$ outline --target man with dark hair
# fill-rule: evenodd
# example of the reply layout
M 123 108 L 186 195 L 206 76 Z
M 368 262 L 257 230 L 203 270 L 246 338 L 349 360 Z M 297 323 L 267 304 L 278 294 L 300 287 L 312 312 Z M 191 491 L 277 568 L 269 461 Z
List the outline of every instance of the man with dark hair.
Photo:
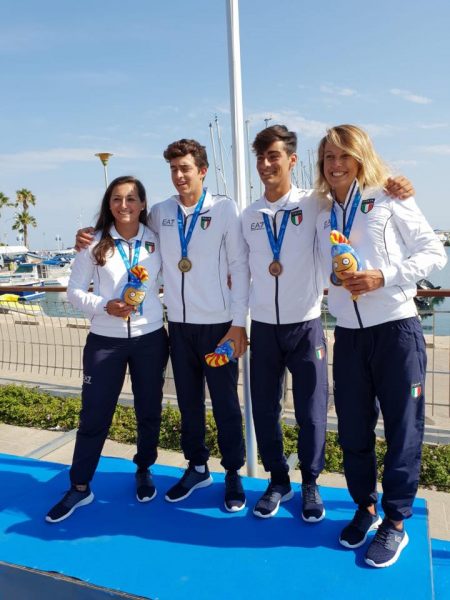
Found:
M 212 481 L 207 465 L 209 451 L 205 444 L 205 380 L 208 386 L 218 431 L 218 442 L 225 471 L 225 509 L 231 512 L 243 510 L 246 500 L 239 472 L 244 463 L 244 445 L 241 413 L 237 391 L 238 371 L 237 359 L 245 352 L 247 344 L 245 325 L 247 312 L 249 278 L 247 248 L 242 236 L 241 224 L 236 203 L 226 196 L 212 195 L 203 185 L 208 167 L 206 148 L 194 140 L 182 139 L 169 145 L 163 154 L 170 167 L 171 177 L 178 194 L 152 207 L 150 217 L 150 227 L 159 235 L 164 284 L 164 302 L 168 310 L 170 353 L 178 402 L 182 419 L 181 446 L 189 465 L 179 482 L 167 492 L 165 497 L 168 502 L 178 502 L 188 497 L 194 490 L 210 485 Z M 227 340 L 234 346 L 233 360 L 219 368 L 210 367 L 205 360 L 205 356 Z M 83 244 L 86 236 L 78 234 L 76 243 Z
M 246 247 L 242 237 L 240 221 L 236 204 L 225 196 L 212 196 L 203 185 L 208 166 L 205 148 L 194 140 L 183 139 L 169 145 L 163 155 L 169 164 L 172 180 L 178 194 L 152 207 L 150 216 L 152 229 L 159 234 L 163 264 L 164 298 L 168 313 L 171 359 L 178 401 L 182 419 L 182 448 L 189 465 L 180 481 L 166 493 L 166 500 L 173 503 L 183 500 L 195 489 L 207 486 L 212 482 L 207 465 L 209 452 L 205 444 L 205 378 L 210 392 L 213 410 L 218 430 L 218 441 L 222 456 L 222 464 L 227 472 L 225 480 L 225 509 L 234 512 L 245 507 L 245 497 L 238 471 L 244 463 L 244 447 L 241 413 L 237 391 L 238 365 L 234 360 L 219 368 L 209 367 L 204 356 L 226 340 L 234 343 L 234 358 L 238 358 L 245 352 L 247 343 L 245 328 L 249 278 Z M 232 280 L 231 290 L 227 284 L 228 274 Z
M 267 489 L 254 508 L 254 514 L 264 519 L 275 515 L 281 502 L 289 500 L 293 495 L 284 451 L 280 421 L 282 389 L 285 369 L 289 369 L 292 375 L 295 415 L 300 428 L 298 439 L 298 452 L 302 477 L 302 518 L 308 522 L 319 522 L 325 517 L 325 511 L 316 481 L 324 465 L 327 401 L 327 376 L 326 343 L 320 319 L 322 284 L 314 256 L 315 225 L 320 205 L 312 191 L 299 190 L 291 184 L 291 172 L 297 161 L 296 148 L 298 136 L 281 124 L 263 129 L 255 138 L 253 146 L 257 161 L 257 169 L 264 186 L 264 195 L 244 210 L 242 217 L 243 233 L 249 248 L 249 259 L 252 282 L 250 295 L 251 323 L 251 357 L 250 378 L 254 420 L 259 451 L 266 471 L 270 472 L 270 481 Z

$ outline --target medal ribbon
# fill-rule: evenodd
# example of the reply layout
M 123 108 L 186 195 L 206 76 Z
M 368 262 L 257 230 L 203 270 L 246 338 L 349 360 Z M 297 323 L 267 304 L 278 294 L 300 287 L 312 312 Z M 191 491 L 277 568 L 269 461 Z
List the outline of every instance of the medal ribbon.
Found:
M 267 234 L 272 251 L 274 261 L 279 261 L 280 254 L 283 241 L 287 224 L 290 214 L 291 210 L 283 210 L 284 213 L 279 233 L 276 240 L 270 223 L 269 216 L 265 213 L 263 213 L 263 217 Z
M 137 265 L 139 258 L 140 249 L 141 245 L 141 240 L 136 240 L 134 247 L 134 252 L 131 265 L 129 259 L 124 250 L 120 239 L 114 239 L 114 242 L 120 254 L 128 273 L 128 280 L 130 276 L 129 272 L 130 269 Z
M 187 235 L 185 235 L 184 228 L 184 222 L 182 208 L 178 206 L 177 216 L 178 228 L 179 235 L 181 248 L 182 258 L 187 258 L 188 252 L 188 246 L 194 229 L 199 216 L 201 210 L 203 206 L 204 199 L 206 194 L 206 188 L 205 188 L 196 206 L 194 213 L 193 213 L 191 222 L 188 229 Z
M 342 232 L 347 239 L 349 239 L 356 212 L 361 198 L 361 194 L 359 188 L 358 188 L 354 197 L 352 204 L 350 213 L 349 218 L 346 222 L 343 232 Z M 337 218 L 335 210 L 334 203 L 333 204 L 330 216 L 330 222 L 331 230 L 338 230 L 337 223 Z M 350 194 L 350 198 L 354 194 L 356 185 L 358 185 L 357 180 L 355 180 Z

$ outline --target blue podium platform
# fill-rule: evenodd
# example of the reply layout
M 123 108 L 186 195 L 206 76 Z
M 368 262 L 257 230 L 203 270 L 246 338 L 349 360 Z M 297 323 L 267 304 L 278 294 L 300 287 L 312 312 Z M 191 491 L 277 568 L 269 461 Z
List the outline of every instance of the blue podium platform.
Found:
M 427 512 L 425 502 L 419 499 L 415 501 L 415 516 L 407 524 L 410 542 L 396 565 L 387 569 L 373 569 L 364 564 L 364 547 L 352 551 L 342 548 L 337 541 L 340 530 L 353 514 L 354 507 L 346 489 L 321 488 L 327 512 L 326 520 L 314 525 L 304 523 L 300 517 L 300 493 L 297 485 L 294 499 L 282 505 L 275 518 L 264 520 L 255 518 L 250 509 L 267 485 L 265 480 L 244 478 L 249 507 L 237 514 L 228 514 L 223 507 L 223 474 L 213 473 L 214 485 L 196 492 L 184 502 L 171 504 L 164 501 L 164 493 L 182 473 L 181 469 L 156 465 L 153 469 L 159 494 L 151 503 L 138 503 L 134 494 L 134 464 L 124 459 L 102 458 L 92 486 L 96 498 L 91 505 L 79 509 L 68 519 L 58 524 L 48 524 L 43 520 L 47 511 L 68 488 L 68 466 L 7 455 L 0 455 L 0 561 L 69 576 L 100 586 L 155 600 L 191 599 L 196 600 L 299 598 L 305 599 L 338 598 L 374 600 L 431 599 L 446 600 L 450 544 L 437 541 L 433 548 L 442 582 L 434 595 L 430 543 L 427 530 Z

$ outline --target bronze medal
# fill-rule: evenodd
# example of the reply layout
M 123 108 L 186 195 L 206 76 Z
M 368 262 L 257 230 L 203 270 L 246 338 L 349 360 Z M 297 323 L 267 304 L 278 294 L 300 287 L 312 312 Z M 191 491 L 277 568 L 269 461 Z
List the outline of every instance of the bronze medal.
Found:
M 268 268 L 269 272 L 272 276 L 276 277 L 280 276 L 283 270 L 282 264 L 277 260 L 273 260 L 270 264 Z
M 192 267 L 192 263 L 189 258 L 185 257 L 182 257 L 178 263 L 178 267 L 181 272 L 185 273 L 190 271 Z

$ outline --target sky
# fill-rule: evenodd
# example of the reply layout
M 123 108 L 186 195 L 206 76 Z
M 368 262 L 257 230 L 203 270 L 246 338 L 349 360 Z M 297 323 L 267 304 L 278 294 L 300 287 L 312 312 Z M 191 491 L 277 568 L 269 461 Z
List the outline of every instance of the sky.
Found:
M 174 192 L 162 153 L 169 143 L 183 137 L 199 139 L 207 148 L 211 165 L 206 182 L 213 191 L 224 192 L 223 172 L 229 195 L 233 195 L 226 9 L 226 0 L 129 0 L 38 0 L 0 0 L 0 191 L 14 201 L 16 191 L 27 187 L 36 197 L 36 206 L 29 211 L 37 218 L 38 228 L 30 230 L 30 249 L 71 247 L 77 227 L 93 224 L 104 190 L 104 172 L 96 152 L 112 152 L 108 168 L 109 179 L 130 173 L 144 181 L 151 204 L 169 197 Z M 450 170 L 450 39 L 448 35 L 450 4 L 447 0 L 434 0 L 426 5 L 419 0 L 379 0 L 369 3 L 352 0 L 309 2 L 299 0 L 239 0 L 244 112 L 250 141 L 267 124 L 284 123 L 299 134 L 299 157 L 305 167 L 297 172 L 299 182 L 308 185 L 317 144 L 329 125 L 355 123 L 370 132 L 377 150 L 394 171 L 410 177 L 415 187 L 417 200 L 433 228 L 450 229 L 449 191 L 445 176 Z M 16 233 L 11 230 L 15 209 L 4 208 L 0 215 L 0 242 L 17 244 Z M 260 195 L 260 188 L 251 155 L 252 201 Z M 213 161 L 211 131 L 218 160 Z M 216 116 L 221 136 L 217 138 Z

